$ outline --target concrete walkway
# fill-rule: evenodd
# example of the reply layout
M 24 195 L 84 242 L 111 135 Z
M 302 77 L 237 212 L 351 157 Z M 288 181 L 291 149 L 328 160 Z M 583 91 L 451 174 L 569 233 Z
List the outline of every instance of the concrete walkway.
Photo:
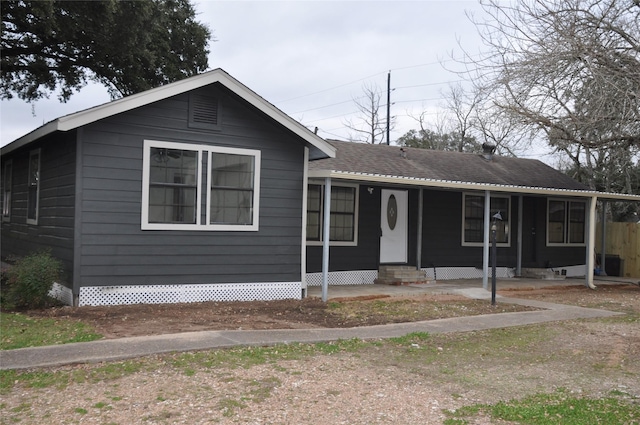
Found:
M 585 308 L 497 296 L 498 303 L 510 303 L 536 307 L 544 310 L 495 314 L 353 328 L 326 328 L 281 330 L 249 330 L 209 331 L 103 340 L 88 342 L 0 351 L 0 369 L 4 370 L 59 366 L 73 364 L 122 360 L 155 354 L 213 349 L 241 346 L 263 346 L 296 342 L 306 343 L 323 342 L 354 338 L 365 339 L 376 339 L 402 336 L 414 332 L 440 333 L 490 329 L 574 319 L 608 317 L 623 314 L 604 310 Z M 481 287 L 451 284 L 448 288 L 432 286 L 428 289 L 433 292 L 461 294 L 473 299 L 490 299 L 492 294 Z M 397 295 L 402 292 L 416 294 L 411 287 L 384 287 Z M 359 291 L 376 289 L 362 287 L 375 285 L 360 285 Z M 423 287 L 418 289 L 422 292 L 428 288 Z

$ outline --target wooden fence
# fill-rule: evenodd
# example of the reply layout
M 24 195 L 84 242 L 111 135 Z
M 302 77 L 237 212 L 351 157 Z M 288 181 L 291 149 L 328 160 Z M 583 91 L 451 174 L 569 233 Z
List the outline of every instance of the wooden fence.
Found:
M 640 223 L 616 223 L 608 222 L 606 225 L 606 238 L 605 251 L 606 255 L 618 255 L 622 261 L 621 265 L 622 269 L 621 275 L 625 277 L 640 278 Z M 602 244 L 601 231 L 600 225 L 598 225 L 596 235 L 596 251 L 600 252 Z

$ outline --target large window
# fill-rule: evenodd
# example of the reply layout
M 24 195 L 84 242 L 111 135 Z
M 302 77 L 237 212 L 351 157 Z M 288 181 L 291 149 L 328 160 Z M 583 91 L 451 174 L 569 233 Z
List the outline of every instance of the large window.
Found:
M 345 185 L 331 185 L 331 192 L 330 220 L 329 227 L 330 241 L 332 245 L 352 245 L 357 243 L 357 186 Z M 308 188 L 307 197 L 307 240 L 312 244 L 315 242 L 320 243 L 322 239 L 324 192 L 324 186 L 319 184 L 310 184 Z
M 29 171 L 27 184 L 27 223 L 34 224 L 38 224 L 40 177 L 40 149 L 38 149 L 30 152 L 29 161 Z
M 481 246 L 484 241 L 484 225 L 485 195 L 463 194 L 463 239 L 462 244 L 469 246 Z M 490 196 L 490 210 L 491 224 L 493 224 L 493 217 L 498 211 L 503 219 L 496 221 L 496 240 L 498 245 L 509 246 L 510 242 L 509 222 L 510 212 L 510 197 L 506 196 Z
M 143 200 L 142 229 L 175 230 L 258 230 L 258 212 L 260 151 L 253 150 L 153 141 L 145 141 L 144 150 Z
M 228 224 L 251 225 L 253 221 L 253 205 L 255 166 L 255 157 L 248 155 L 213 153 L 211 159 L 210 212 L 210 224 Z
M 548 202 L 547 227 L 547 244 L 552 245 L 570 244 L 579 245 L 585 244 L 586 219 L 586 203 L 581 201 L 557 200 L 551 199 Z
M 9 160 L 5 162 L 3 170 L 3 181 L 2 185 L 3 189 L 2 208 L 2 221 L 9 221 L 11 216 L 12 188 L 12 162 L 13 161 Z

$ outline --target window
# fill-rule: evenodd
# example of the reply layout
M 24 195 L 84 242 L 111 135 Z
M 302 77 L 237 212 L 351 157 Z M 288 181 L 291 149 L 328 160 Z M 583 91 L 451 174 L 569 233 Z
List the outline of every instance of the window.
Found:
M 464 213 L 463 222 L 463 239 L 462 244 L 468 246 L 481 246 L 484 241 L 484 219 L 485 199 L 485 195 L 479 195 L 463 194 L 463 209 Z M 509 224 L 510 210 L 510 197 L 506 196 L 491 196 L 490 201 L 490 218 L 500 212 L 502 220 L 496 220 L 496 240 L 498 245 L 509 246 L 510 242 Z M 491 218 L 491 224 L 494 220 Z
M 586 218 L 586 203 L 581 201 L 555 200 L 551 199 L 548 201 L 547 228 L 547 242 L 549 245 L 572 244 L 583 245 L 585 242 Z
M 212 153 L 211 162 L 211 183 L 210 187 L 211 199 L 210 224 L 230 224 L 251 225 L 253 220 L 253 204 L 255 159 L 253 156 L 221 153 Z
M 11 215 L 12 173 L 12 161 L 8 159 L 5 163 L 3 171 L 3 181 L 2 216 L 2 221 L 9 221 Z
M 330 240 L 332 245 L 352 245 L 357 244 L 357 186 L 347 185 L 331 185 L 331 205 L 329 229 Z M 322 238 L 324 189 L 324 185 L 316 184 L 310 184 L 308 188 L 307 197 L 307 240 L 312 245 L 316 242 L 322 242 Z
M 308 241 L 321 241 L 321 228 L 322 206 L 322 186 L 318 185 L 312 184 L 308 186 L 307 201 L 307 228 L 306 235 Z
M 27 185 L 27 223 L 32 224 L 38 224 L 38 218 L 39 191 L 40 187 L 40 149 L 38 149 L 30 152 L 29 161 L 29 171 Z
M 253 150 L 153 141 L 144 141 L 142 229 L 173 230 L 258 230 L 258 212 L 260 151 Z

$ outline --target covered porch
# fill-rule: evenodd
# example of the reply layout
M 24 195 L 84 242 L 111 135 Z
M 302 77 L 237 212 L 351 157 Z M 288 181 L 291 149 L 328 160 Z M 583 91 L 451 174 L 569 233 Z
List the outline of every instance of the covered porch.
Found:
M 312 296 L 320 288 L 323 299 L 328 299 L 328 288 L 353 284 L 368 285 L 381 275 L 381 266 L 388 265 L 413 268 L 438 285 L 463 277 L 477 279 L 482 289 L 487 290 L 492 276 L 492 261 L 497 259 L 497 278 L 502 279 L 526 276 L 525 270 L 532 269 L 559 271 L 565 277 L 581 277 L 570 282 L 595 288 L 596 251 L 597 205 L 604 201 L 639 202 L 640 196 L 594 191 L 539 161 L 514 158 L 413 149 L 409 151 L 387 146 L 363 147 L 356 143 L 332 142 L 337 148 L 337 158 L 310 162 L 308 178 L 314 189 L 308 199 L 313 208 L 306 208 L 312 221 L 307 222 L 306 279 L 302 289 Z M 491 243 L 497 233 L 497 244 Z M 334 211 L 332 203 L 338 204 Z
M 404 285 L 369 284 L 329 286 L 327 300 L 354 300 L 373 299 L 393 297 L 407 297 L 434 294 L 443 294 L 462 295 L 472 298 L 487 299 L 491 297 L 491 293 L 483 288 L 483 279 L 458 279 L 454 280 L 447 280 L 426 284 Z M 578 286 L 588 290 L 584 284 L 584 278 L 571 278 L 554 280 L 513 278 L 502 278 L 496 280 L 496 291 L 507 290 L 526 291 L 547 288 L 574 287 Z M 634 285 L 640 286 L 640 279 L 609 276 L 594 276 L 595 287 L 601 286 Z M 322 286 L 308 287 L 308 296 L 322 298 Z

